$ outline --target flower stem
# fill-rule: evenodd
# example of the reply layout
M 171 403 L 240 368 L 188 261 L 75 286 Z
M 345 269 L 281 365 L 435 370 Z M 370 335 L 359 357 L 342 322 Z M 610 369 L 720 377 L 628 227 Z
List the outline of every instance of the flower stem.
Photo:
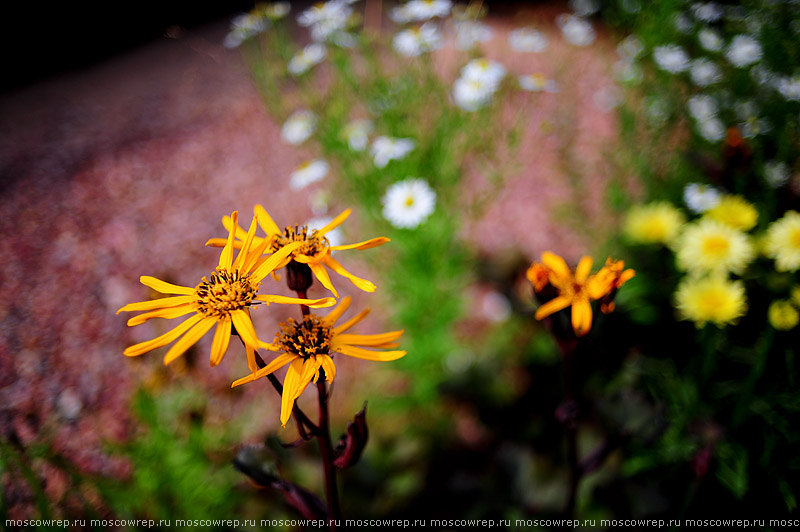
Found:
M 574 398 L 573 389 L 573 375 L 572 360 L 577 342 L 573 340 L 557 340 L 562 353 L 563 367 L 564 402 L 559 408 L 557 414 L 564 427 L 566 442 L 567 460 L 569 471 L 569 481 L 568 496 L 564 514 L 569 518 L 574 517 L 578 487 L 583 473 L 578 463 L 577 440 L 577 404 Z
M 335 532 L 337 523 L 341 521 L 342 516 L 339 503 L 338 490 L 336 479 L 336 471 L 333 461 L 333 450 L 331 442 L 329 426 L 328 401 L 328 397 L 325 379 L 320 375 L 317 385 L 319 396 L 319 416 L 317 438 L 319 443 L 321 456 L 323 464 L 326 497 L 328 509 L 330 528 L 331 532 Z
M 310 308 L 306 305 L 300 304 L 302 305 L 300 305 L 303 316 L 309 315 L 310 313 Z M 307 299 L 307 292 L 308 291 L 305 290 L 301 291 L 296 291 L 298 298 L 304 299 Z

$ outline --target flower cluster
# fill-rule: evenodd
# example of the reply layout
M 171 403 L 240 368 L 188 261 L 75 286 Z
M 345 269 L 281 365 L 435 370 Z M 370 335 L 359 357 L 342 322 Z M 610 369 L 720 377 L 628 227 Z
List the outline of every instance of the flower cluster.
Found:
M 461 75 L 455 82 L 453 88 L 453 101 L 461 108 L 468 111 L 474 111 L 483 107 L 488 104 L 499 87 L 502 80 L 506 74 L 506 69 L 502 64 L 485 58 L 471 60 L 462 68 Z
M 210 364 L 214 367 L 221 362 L 228 348 L 231 336 L 238 335 L 244 345 L 250 374 L 234 382 L 232 387 L 259 379 L 289 364 L 283 387 L 281 414 L 281 424 L 286 425 L 296 399 L 311 382 L 324 378 L 331 382 L 336 374 L 333 356 L 337 353 L 357 358 L 382 361 L 394 360 L 405 355 L 405 351 L 395 350 L 381 351 L 397 347 L 396 341 L 404 331 L 367 335 L 350 334 L 348 330 L 366 317 L 368 309 L 337 326 L 337 321 L 350 305 L 351 297 L 343 298 L 335 309 L 324 318 L 310 312 L 309 308 L 331 307 L 337 301 L 332 297 L 308 300 L 306 293 L 314 277 L 335 296 L 339 295 L 328 274 L 330 270 L 346 278 L 357 288 L 369 292 L 377 288 L 370 281 L 354 276 L 331 257 L 331 251 L 374 248 L 388 242 L 388 238 L 380 237 L 349 245 L 331 245 L 327 236 L 346 220 L 351 211 L 345 211 L 319 230 L 290 225 L 281 231 L 263 207 L 256 204 L 253 219 L 247 232 L 239 225 L 237 211 L 222 219 L 228 237 L 210 239 L 206 245 L 222 247 L 216 270 L 193 288 L 176 285 L 148 276 L 141 277 L 140 282 L 167 297 L 125 305 L 118 312 L 143 312 L 127 321 L 131 327 L 155 318 L 170 319 L 190 315 L 188 319 L 157 338 L 128 347 L 123 353 L 127 356 L 137 356 L 175 342 L 164 357 L 164 364 L 171 363 L 183 354 L 213 328 Z M 259 338 L 250 313 L 259 306 L 273 304 L 301 304 L 304 310 L 302 322 L 291 320 L 283 324 L 273 343 L 266 343 Z M 263 282 L 270 275 L 277 279 L 276 271 L 286 268 L 287 285 L 299 295 L 294 297 L 261 293 Z M 266 365 L 255 352 L 260 348 L 284 353 Z M 264 236 L 255 236 L 259 227 L 263 230 Z

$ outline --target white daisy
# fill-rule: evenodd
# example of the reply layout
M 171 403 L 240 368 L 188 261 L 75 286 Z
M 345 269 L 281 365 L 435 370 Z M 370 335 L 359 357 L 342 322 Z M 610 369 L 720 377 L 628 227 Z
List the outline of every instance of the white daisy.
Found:
M 658 66 L 663 70 L 672 73 L 676 73 L 686 71 L 689 67 L 689 57 L 686 53 L 683 48 L 677 45 L 672 44 L 656 47 L 653 52 L 653 57 Z
M 245 40 L 258 34 L 266 30 L 268 21 L 262 17 L 248 13 L 239 15 L 232 20 L 231 25 L 231 29 L 224 39 L 222 44 L 227 48 L 236 48 Z
M 263 8 L 263 12 L 265 16 L 273 20 L 278 20 L 284 17 L 289 13 L 291 8 L 290 3 L 285 1 L 268 4 Z
M 461 74 L 462 78 L 469 81 L 482 81 L 496 87 L 506 74 L 506 69 L 501 63 L 484 58 L 474 59 L 462 67 Z
M 462 109 L 468 111 L 474 111 L 481 108 L 490 102 L 497 86 L 484 79 L 469 79 L 461 77 L 454 82 L 452 97 L 455 104 Z
M 743 137 L 752 138 L 767 133 L 771 130 L 771 126 L 767 120 L 760 117 L 760 110 L 758 106 L 755 102 L 748 100 L 749 101 L 737 102 L 734 108 L 738 119 L 742 122 L 738 125 Z
M 726 130 L 725 125 L 718 117 L 706 117 L 698 119 L 696 123 L 698 132 L 702 137 L 711 142 L 717 142 L 722 140 L 725 136 Z
M 412 28 L 400 31 L 394 36 L 393 43 L 393 48 L 400 54 L 411 57 L 415 57 L 439 48 L 442 40 L 441 34 L 437 26 L 431 22 L 427 22 L 418 28 Z
M 289 117 L 283 125 L 281 131 L 281 138 L 286 142 L 292 145 L 299 145 L 306 141 L 313 133 L 316 127 L 316 117 L 313 112 L 306 110 L 297 110 Z
M 508 39 L 509 44 L 512 49 L 517 52 L 523 52 L 538 53 L 544 51 L 548 46 L 548 39 L 544 34 L 532 28 L 526 28 L 513 29 L 509 34 Z
M 722 18 L 724 14 L 724 8 L 715 2 L 695 3 L 691 8 L 692 11 L 696 19 L 706 22 L 714 22 Z
M 700 58 L 691 62 L 690 71 L 690 76 L 694 84 L 701 88 L 719 82 L 722 78 L 722 72 L 718 65 L 712 61 L 706 58 Z
M 778 91 L 786 100 L 793 101 L 800 101 L 800 75 L 792 77 L 780 77 L 775 82 L 775 87 Z
M 700 44 L 706 50 L 714 52 L 719 52 L 724 47 L 724 41 L 718 32 L 712 29 L 704 28 L 697 33 L 697 37 Z
M 567 42 L 576 46 L 586 46 L 595 41 L 596 34 L 590 22 L 580 16 L 561 14 L 557 19 L 557 23 L 563 34 Z
M 683 197 L 686 204 L 689 209 L 696 214 L 701 214 L 715 207 L 719 202 L 721 195 L 719 191 L 711 186 L 695 183 L 691 183 L 685 186 Z
M 731 42 L 726 51 L 725 54 L 730 63 L 737 67 L 745 67 L 757 62 L 761 59 L 763 52 L 761 45 L 755 38 L 749 35 L 737 35 Z
M 617 48 L 617 51 L 620 57 L 626 60 L 630 61 L 635 59 L 644 51 L 644 47 L 640 40 L 634 35 L 629 35 L 620 42 Z
M 305 72 L 315 65 L 321 62 L 325 57 L 327 52 L 324 45 L 317 43 L 313 43 L 308 45 L 302 50 L 293 56 L 290 60 L 287 67 L 289 72 L 294 75 L 299 75 Z
M 346 139 L 351 150 L 356 151 L 363 151 L 368 144 L 368 138 L 374 128 L 373 124 L 370 120 L 364 119 L 359 119 L 351 122 L 345 127 L 344 132 Z
M 694 119 L 698 120 L 713 117 L 715 117 L 718 111 L 718 105 L 715 99 L 708 95 L 701 95 L 692 96 L 687 102 L 687 106 L 689 113 Z
M 394 184 L 389 187 L 382 199 L 383 209 L 383 216 L 394 226 L 400 228 L 415 228 L 431 215 L 435 208 L 436 194 L 424 179 L 410 178 Z
M 680 32 L 686 34 L 691 33 L 694 28 L 694 23 L 691 18 L 684 13 L 679 13 L 674 16 L 673 20 L 673 24 L 676 29 Z
M 640 66 L 631 60 L 621 59 L 615 63 L 613 68 L 616 79 L 624 83 L 628 83 L 637 84 L 641 82 L 643 78 L 643 72 Z
M 299 190 L 304 188 L 311 184 L 322 180 L 327 174 L 329 170 L 329 165 L 324 159 L 313 159 L 303 163 L 295 169 L 290 176 L 290 187 L 294 190 Z
M 389 161 L 402 159 L 415 148 L 416 143 L 413 139 L 405 138 L 394 138 L 386 136 L 380 136 L 374 140 L 370 150 L 373 157 L 375 165 L 379 168 L 383 168 L 387 165 Z
M 547 78 L 541 74 L 528 74 L 519 76 L 518 79 L 519 84 L 522 89 L 533 92 L 542 92 L 558 93 L 558 88 L 555 81 Z
M 452 3 L 450 0 L 411 0 L 404 5 L 405 15 L 408 21 L 421 21 L 428 20 L 435 17 L 447 17 L 451 11 Z
M 476 46 L 477 44 L 487 42 L 493 37 L 493 33 L 490 27 L 482 22 L 470 20 L 462 20 L 456 22 L 455 31 L 456 32 L 455 43 L 456 47 L 461 50 L 469 50 Z
M 787 164 L 781 161 L 768 161 L 764 167 L 764 176 L 766 181 L 774 188 L 778 188 L 786 184 L 791 177 L 791 172 Z

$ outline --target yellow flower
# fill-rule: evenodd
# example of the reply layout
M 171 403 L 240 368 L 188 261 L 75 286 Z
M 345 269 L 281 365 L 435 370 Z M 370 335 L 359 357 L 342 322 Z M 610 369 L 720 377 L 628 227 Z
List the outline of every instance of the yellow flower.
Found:
M 765 248 L 766 254 L 777 262 L 775 266 L 778 271 L 795 271 L 800 269 L 800 214 L 796 211 L 788 211 L 782 218 L 772 223 L 767 230 Z
M 402 334 L 403 330 L 377 334 L 364 335 L 345 333 L 352 327 L 364 319 L 369 314 L 369 308 L 336 327 L 336 322 L 348 308 L 351 302 L 351 297 L 345 297 L 325 318 L 310 314 L 304 316 L 303 321 L 298 323 L 292 319 L 281 325 L 281 331 L 277 333 L 273 344 L 260 343 L 260 347 L 282 353 L 269 364 L 255 373 L 235 381 L 232 387 L 248 383 L 268 375 L 289 363 L 283 386 L 281 412 L 280 416 L 282 427 L 288 421 L 295 401 L 312 381 L 318 382 L 321 368 L 324 372 L 325 379 L 332 382 L 336 374 L 336 369 L 332 358 L 335 353 L 372 361 L 392 361 L 405 356 L 406 351 L 375 351 L 363 347 L 380 348 L 393 348 L 399 346 L 395 342 Z
M 708 321 L 720 326 L 731 323 L 746 313 L 747 308 L 744 284 L 740 281 L 732 281 L 720 276 L 715 276 L 695 278 L 687 277 L 680 283 L 676 292 L 676 306 L 682 318 L 693 321 L 700 327 L 704 326 Z
M 540 292 L 549 284 L 557 290 L 557 296 L 541 305 L 534 316 L 538 321 L 554 313 L 571 306 L 571 322 L 576 336 L 583 336 L 589 332 L 592 322 L 592 311 L 590 302 L 610 295 L 635 274 L 633 270 L 624 270 L 624 262 L 607 260 L 606 264 L 597 274 L 589 276 L 593 262 L 591 257 L 586 256 L 581 259 L 574 273 L 568 267 L 563 258 L 550 252 L 543 252 L 541 264 L 534 262 L 527 272 L 527 277 L 532 283 L 536 292 Z M 614 306 L 607 305 L 605 309 L 611 310 Z
M 790 301 L 784 300 L 782 301 L 776 301 L 771 304 L 768 310 L 768 318 L 769 322 L 775 329 L 782 330 L 789 330 L 795 327 L 800 320 L 800 314 Z
M 628 213 L 624 229 L 627 235 L 632 241 L 637 243 L 652 244 L 657 243 L 668 244 L 676 238 L 682 226 L 685 222 L 685 217 L 683 213 L 668 202 L 657 202 L 644 205 L 634 206 Z
M 358 288 L 367 292 L 373 292 L 377 287 L 368 280 L 359 278 L 346 270 L 331 255 L 331 251 L 355 249 L 363 250 L 379 246 L 390 241 L 385 237 L 378 237 L 354 244 L 334 246 L 330 246 L 326 234 L 344 222 L 351 213 L 350 208 L 344 211 L 327 225 L 321 229 L 309 232 L 307 227 L 287 226 L 282 232 L 261 205 L 256 205 L 254 209 L 258 224 L 266 234 L 265 238 L 254 237 L 253 245 L 258 246 L 266 241 L 266 253 L 275 253 L 292 243 L 299 243 L 300 247 L 295 247 L 290 254 L 284 257 L 275 269 L 279 269 L 293 261 L 307 265 L 323 286 L 338 297 L 338 293 L 330 280 L 326 267 L 331 270 L 347 278 Z M 227 230 L 235 228 L 237 240 L 234 241 L 234 247 L 239 248 L 247 234 L 227 216 L 221 221 Z M 205 245 L 220 247 L 226 243 L 224 239 L 212 238 Z
M 249 368 L 255 372 L 257 368 L 254 354 L 259 344 L 249 312 L 249 307 L 262 303 L 298 303 L 317 308 L 330 306 L 336 303 L 333 298 L 312 300 L 273 295 L 258 295 L 257 291 L 263 279 L 274 270 L 281 261 L 301 244 L 297 243 L 287 246 L 268 258 L 261 257 L 266 243 L 252 248 L 256 226 L 254 219 L 237 256 L 233 260 L 234 232 L 230 232 L 220 256 L 218 266 L 209 279 L 203 277 L 201 282 L 194 288 L 171 284 L 149 276 L 140 277 L 141 283 L 161 293 L 172 296 L 153 300 L 129 304 L 116 311 L 149 311 L 128 319 L 128 326 L 135 326 L 153 318 L 175 318 L 189 314 L 193 315 L 170 331 L 154 339 L 128 347 L 123 354 L 127 356 L 137 356 L 166 345 L 180 338 L 165 355 L 164 363 L 168 364 L 180 356 L 216 325 L 210 359 L 211 367 L 220 363 L 227 349 L 233 327 L 245 343 Z M 233 211 L 231 218 L 235 226 L 239 214 Z
M 706 216 L 717 221 L 729 226 L 743 231 L 747 231 L 755 227 L 758 219 L 758 213 L 755 207 L 740 196 L 736 195 L 724 195 L 715 207 L 706 212 Z
M 790 293 L 791 299 L 792 302 L 795 306 L 800 307 L 800 285 L 797 285 L 792 288 Z
M 712 272 L 717 273 L 724 273 L 728 272 L 741 273 L 753 259 L 754 251 L 749 236 L 738 230 L 709 218 L 703 218 L 698 222 L 688 225 L 676 243 L 676 255 L 678 267 L 693 274 Z

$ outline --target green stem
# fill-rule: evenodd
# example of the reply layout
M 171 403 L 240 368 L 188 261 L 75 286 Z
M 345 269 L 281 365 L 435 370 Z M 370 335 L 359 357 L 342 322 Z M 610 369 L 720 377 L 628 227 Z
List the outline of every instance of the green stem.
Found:
M 335 532 L 337 523 L 341 521 L 342 517 L 339 501 L 338 490 L 336 479 L 336 471 L 333 461 L 333 450 L 330 436 L 328 406 L 328 397 L 326 383 L 321 373 L 317 386 L 319 397 L 319 430 L 317 435 L 323 466 L 326 497 L 331 532 Z

